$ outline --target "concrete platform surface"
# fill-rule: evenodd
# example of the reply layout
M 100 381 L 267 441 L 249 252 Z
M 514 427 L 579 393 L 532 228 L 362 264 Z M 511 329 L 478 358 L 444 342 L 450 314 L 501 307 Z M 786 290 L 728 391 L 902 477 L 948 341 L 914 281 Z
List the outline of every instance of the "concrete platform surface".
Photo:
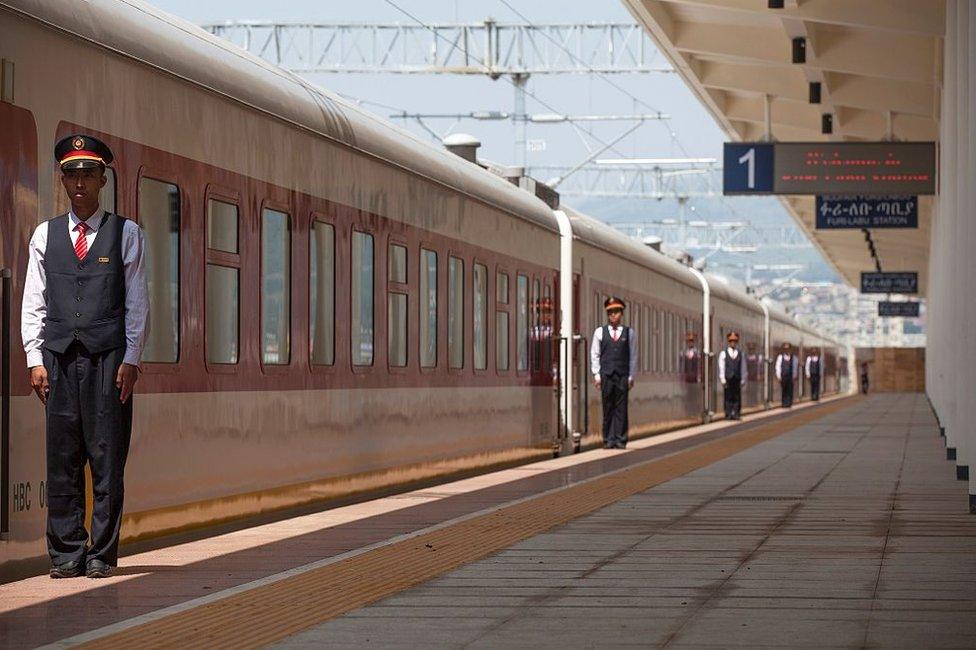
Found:
M 966 484 L 956 479 L 924 394 L 886 394 L 872 396 L 716 463 L 647 490 L 427 582 L 280 641 L 280 647 L 599 647 L 630 646 L 689 647 L 976 647 L 976 517 L 968 514 Z
M 626 451 L 597 450 L 543 461 L 376 499 L 226 531 L 209 531 L 155 541 L 150 549 L 124 548 L 119 568 L 112 577 L 102 580 L 51 580 L 44 574 L 0 585 L 0 648 L 25 648 L 54 643 L 66 648 L 89 640 L 102 644 L 113 631 L 136 628 L 144 622 L 193 611 L 208 602 L 226 602 L 232 594 L 247 592 L 247 604 L 260 609 L 257 598 L 249 595 L 290 575 L 302 575 L 318 564 L 337 565 L 376 546 L 381 552 L 403 538 L 412 539 L 426 530 L 487 513 L 550 492 L 563 490 L 682 453 L 699 460 L 700 449 L 762 428 L 784 430 L 797 418 L 815 419 L 825 409 L 840 408 L 843 402 L 832 398 L 819 405 L 804 403 L 789 412 L 774 410 L 751 414 L 741 422 L 720 421 L 633 441 Z M 191 635 L 198 646 L 212 648 L 215 639 L 239 648 L 218 629 L 208 638 L 191 628 Z M 330 599 L 348 603 L 349 586 L 328 590 Z M 513 543 L 494 543 L 471 559 L 479 559 Z M 417 563 L 435 576 L 443 573 L 422 556 Z M 392 593 L 396 590 L 381 579 L 379 587 Z M 462 537 L 459 541 L 462 551 L 473 545 Z M 152 648 L 167 644 L 154 637 Z M 310 625 L 327 619 L 312 618 Z M 261 642 L 248 636 L 253 646 Z M 410 563 L 398 562 L 399 570 Z M 264 621 L 251 621 L 260 628 Z M 535 510 L 527 518 L 535 520 Z

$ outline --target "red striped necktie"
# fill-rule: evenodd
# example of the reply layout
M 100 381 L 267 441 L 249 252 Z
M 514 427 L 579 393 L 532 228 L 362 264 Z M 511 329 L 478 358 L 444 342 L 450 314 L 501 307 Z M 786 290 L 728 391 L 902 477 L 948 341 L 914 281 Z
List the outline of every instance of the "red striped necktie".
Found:
M 78 233 L 78 234 L 74 247 L 75 253 L 79 260 L 83 260 L 87 256 L 88 248 L 86 234 L 88 227 L 86 223 L 80 220 L 75 229 Z

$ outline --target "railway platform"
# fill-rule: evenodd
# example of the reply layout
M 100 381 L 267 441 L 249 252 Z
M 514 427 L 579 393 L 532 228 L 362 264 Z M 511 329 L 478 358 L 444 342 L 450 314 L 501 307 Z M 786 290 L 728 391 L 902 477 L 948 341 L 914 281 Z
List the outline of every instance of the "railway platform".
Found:
M 966 513 L 967 485 L 957 479 L 925 395 L 913 393 L 839 399 L 754 415 L 739 423 L 720 422 L 634 441 L 626 451 L 597 450 L 357 504 L 126 555 L 116 576 L 104 580 L 32 578 L 0 586 L 0 644 L 4 647 L 337 647 L 661 646 L 976 647 L 976 518 Z

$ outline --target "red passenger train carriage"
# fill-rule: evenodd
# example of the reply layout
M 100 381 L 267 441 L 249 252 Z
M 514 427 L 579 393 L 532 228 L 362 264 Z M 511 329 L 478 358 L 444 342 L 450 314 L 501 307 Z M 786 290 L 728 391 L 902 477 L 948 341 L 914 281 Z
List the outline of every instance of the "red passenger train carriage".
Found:
M 758 302 L 643 247 L 585 215 L 553 208 L 502 178 L 424 142 L 180 20 L 141 3 L 98 0 L 82 3 L 0 0 L 0 139 L 0 175 L 0 267 L 12 270 L 4 291 L 12 309 L 3 323 L 10 382 L 3 383 L 5 493 L 0 556 L 2 567 L 44 555 L 44 413 L 29 389 L 19 337 L 19 307 L 29 236 L 38 222 L 67 210 L 51 155 L 55 140 L 74 131 L 94 134 L 111 146 L 117 159 L 102 205 L 137 221 L 147 234 L 152 325 L 139 385 L 127 479 L 123 539 L 127 540 L 550 454 L 594 441 L 599 436 L 598 396 L 588 390 L 586 340 L 603 317 L 602 296 L 618 293 L 632 305 L 627 315 L 643 343 L 632 407 L 634 432 L 640 435 L 708 418 L 715 404 L 713 349 L 728 326 L 746 332 L 759 369 L 767 363 L 770 321 Z M 784 316 L 775 316 L 799 343 L 816 338 Z M 746 403 L 760 409 L 771 395 L 757 383 Z M 685 357 L 686 335 L 695 337 L 695 364 Z

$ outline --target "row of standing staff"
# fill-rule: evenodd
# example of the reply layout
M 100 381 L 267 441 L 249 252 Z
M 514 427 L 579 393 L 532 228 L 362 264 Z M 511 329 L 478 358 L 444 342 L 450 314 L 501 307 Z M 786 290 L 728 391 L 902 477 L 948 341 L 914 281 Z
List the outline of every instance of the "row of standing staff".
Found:
M 607 315 L 607 323 L 594 330 L 590 352 L 592 373 L 595 386 L 601 391 L 603 411 L 603 442 L 606 449 L 623 449 L 628 442 L 628 404 L 629 390 L 633 388 L 637 369 L 637 337 L 634 329 L 621 324 L 626 306 L 622 299 L 612 296 L 605 300 L 604 305 Z M 738 348 L 739 334 L 733 331 L 727 335 L 727 347 L 720 352 L 718 359 L 719 380 L 724 388 L 724 410 L 727 419 L 736 420 L 741 419 L 741 392 L 748 379 L 746 356 Z M 799 362 L 789 343 L 784 343 L 775 361 L 775 375 L 781 386 L 782 407 L 792 408 L 794 382 L 798 374 Z M 821 384 L 822 364 L 820 354 L 815 351 L 806 358 L 805 373 L 811 387 L 811 398 L 819 402 Z M 685 354 L 685 363 L 696 361 L 693 345 L 694 335 L 688 334 L 689 347 Z
M 747 366 L 745 356 L 738 349 L 739 334 L 733 331 L 727 335 L 727 347 L 720 352 L 718 359 L 718 370 L 720 382 L 724 388 L 724 403 L 725 415 L 727 419 L 737 420 L 741 418 L 741 391 L 748 378 Z M 775 361 L 775 376 L 781 387 L 781 403 L 784 408 L 792 408 L 794 382 L 798 374 L 799 362 L 789 343 L 784 343 Z M 822 362 L 819 353 L 815 351 L 807 357 L 805 364 L 805 374 L 811 386 L 811 398 L 815 401 L 819 401 L 821 388 Z

